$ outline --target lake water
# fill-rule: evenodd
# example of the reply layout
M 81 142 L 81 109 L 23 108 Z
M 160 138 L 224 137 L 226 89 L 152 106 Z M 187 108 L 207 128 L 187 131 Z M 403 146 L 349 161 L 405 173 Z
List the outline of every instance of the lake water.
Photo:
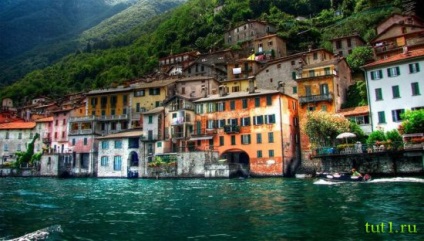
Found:
M 47 240 L 424 240 L 424 178 L 397 178 L 377 179 L 367 183 L 347 183 L 333 184 L 321 180 L 269 178 L 257 179 L 223 179 L 215 180 L 193 179 L 175 180 L 79 179 L 21 178 L 0 178 L 0 240 L 12 239 L 54 225 L 60 225 L 62 232 L 52 232 Z

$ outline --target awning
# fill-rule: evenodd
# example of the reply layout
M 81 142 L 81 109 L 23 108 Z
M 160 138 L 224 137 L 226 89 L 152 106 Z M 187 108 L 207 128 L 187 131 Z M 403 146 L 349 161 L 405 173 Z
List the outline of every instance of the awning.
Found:
M 202 136 L 198 137 L 192 137 L 188 140 L 190 141 L 203 140 L 208 140 L 213 138 L 213 136 Z

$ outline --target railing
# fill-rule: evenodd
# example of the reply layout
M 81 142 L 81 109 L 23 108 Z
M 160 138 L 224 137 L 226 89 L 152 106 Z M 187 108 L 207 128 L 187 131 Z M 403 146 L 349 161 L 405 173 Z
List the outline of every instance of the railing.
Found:
M 330 93 L 326 94 L 314 95 L 299 97 L 299 101 L 301 104 L 313 102 L 327 101 L 331 101 L 333 99 L 333 95 Z
M 316 149 L 315 156 L 319 157 L 321 156 L 344 155 L 352 155 L 365 154 L 382 153 L 396 151 L 400 151 L 404 150 L 406 146 L 403 142 L 377 142 L 373 144 L 363 144 L 359 143 L 355 144 L 343 144 L 336 147 L 321 147 Z
M 224 128 L 224 132 L 227 134 L 235 133 L 239 133 L 240 131 L 240 126 L 236 125 L 225 125 Z
M 190 136 L 206 136 L 213 135 L 217 134 L 217 129 L 214 128 L 214 129 L 201 128 L 200 130 L 196 130 L 190 134 L 192 135 Z
M 82 117 L 71 117 L 69 118 L 69 122 L 75 122 L 88 121 L 92 121 L 96 120 L 96 116 L 84 116 Z
M 162 135 L 158 134 L 154 134 L 152 135 L 142 136 L 141 139 L 141 141 L 153 141 L 162 140 Z

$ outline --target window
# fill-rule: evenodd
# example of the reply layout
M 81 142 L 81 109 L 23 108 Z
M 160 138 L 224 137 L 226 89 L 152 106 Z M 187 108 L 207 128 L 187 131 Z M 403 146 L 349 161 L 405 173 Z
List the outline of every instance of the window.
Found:
M 122 149 L 122 140 L 115 140 L 114 145 L 116 150 L 117 149 Z
M 8 144 L 4 144 L 3 149 L 4 151 L 8 151 L 9 149 L 8 148 Z
M 309 70 L 309 77 L 315 77 L 315 70 Z
M 203 104 L 196 104 L 196 114 L 202 114 L 203 112 Z
M 382 90 L 381 88 L 377 88 L 376 90 L 375 88 L 376 101 L 381 100 L 383 100 Z
M 18 133 L 18 139 L 22 139 L 22 133 Z
M 399 86 L 392 86 L 393 99 L 394 98 L 400 98 L 400 95 Z
M 152 88 L 150 89 L 149 90 L 149 95 L 160 95 L 160 88 Z
M 108 149 L 109 147 L 109 142 L 107 141 L 102 141 L 101 145 L 102 149 Z
M 207 111 L 208 113 L 215 112 L 216 111 L 216 107 L 215 103 L 208 103 L 207 106 Z
M 251 138 L 250 134 L 246 134 L 248 135 L 241 135 L 241 144 L 246 144 L 244 145 L 249 144 L 250 144 L 251 140 Z
M 242 108 L 244 109 L 248 108 L 248 99 L 242 99 Z
M 230 125 L 234 125 L 232 126 L 237 125 L 238 125 L 238 119 L 236 118 L 232 118 L 234 119 L 228 119 L 228 124 Z
M 327 68 L 324 68 L 325 75 L 331 75 L 331 72 L 329 67 L 325 67 Z
M 384 111 L 380 111 L 379 113 L 378 111 L 378 122 L 379 124 L 384 123 L 386 123 L 385 114 L 385 112 Z
M 375 70 L 377 71 L 372 71 L 370 72 L 371 80 L 377 80 L 382 78 L 383 77 L 382 74 L 382 70 Z
M 257 157 L 260 158 L 262 157 L 262 152 L 263 151 L 259 150 L 257 152 Z
M 224 146 L 224 136 L 220 136 L 219 139 L 219 144 L 220 146 Z
M 337 40 L 336 43 L 336 47 L 337 49 L 341 49 L 342 47 L 342 45 L 341 40 Z
M 101 166 L 108 166 L 108 157 L 106 156 L 102 156 L 101 159 Z
M 269 150 L 269 157 L 274 157 L 274 150 Z
M 270 143 L 274 143 L 274 137 L 273 132 L 269 132 L 268 135 L 268 142 Z
M 260 107 L 260 97 L 256 97 L 255 100 L 255 107 Z
M 121 169 L 122 162 L 121 160 L 121 156 L 114 156 L 114 171 L 120 171 Z
M 297 86 L 293 86 L 295 87 L 292 87 L 292 90 L 293 94 L 297 94 Z
M 265 124 L 275 124 L 276 122 L 275 118 L 275 114 L 270 114 L 272 115 L 265 115 Z
M 231 145 L 236 145 L 236 139 L 234 135 L 232 135 L 231 138 Z
M 271 106 L 272 104 L 272 96 L 266 96 L 266 102 L 268 106 Z
M 140 103 L 136 103 L 136 111 L 137 113 L 141 111 L 140 107 Z
M 76 142 L 75 138 L 73 138 L 72 141 L 72 146 L 75 146 Z
M 253 124 L 256 125 L 262 125 L 264 123 L 263 118 L 263 116 L 261 115 L 259 116 L 254 116 L 253 119 Z
M 62 125 L 66 125 L 66 119 L 63 119 L 62 124 Z
M 388 68 L 387 71 L 388 77 L 395 77 L 400 75 L 400 71 L 399 67 L 391 67 L 393 68 Z
M 148 117 L 148 124 L 152 124 L 153 122 L 153 117 L 154 116 L 150 115 Z
M 223 128 L 225 124 L 225 119 L 222 119 L 218 120 L 218 128 Z
M 216 121 L 214 120 L 208 120 L 207 123 L 207 129 L 214 129 L 216 126 Z
M 411 82 L 412 95 L 415 96 L 420 95 L 419 83 L 417 82 L 413 82 L 412 84 Z
M 6 132 L 6 135 L 5 139 L 9 139 L 9 132 Z
M 316 107 L 314 106 L 308 106 L 307 109 L 309 111 L 315 111 Z
M 225 102 L 219 102 L 218 105 L 218 111 L 222 112 L 225 111 Z
M 262 142 L 262 134 L 261 133 L 257 133 L 256 136 L 257 144 L 261 144 Z
M 17 144 L 17 151 L 21 151 L 21 144 Z
M 240 87 L 238 86 L 233 86 L 232 88 L 232 92 L 239 92 L 240 91 Z M 236 78 L 238 78 L 237 76 Z
M 329 92 L 328 84 L 321 84 L 320 87 L 320 94 L 323 95 L 327 95 Z
M 128 141 L 128 148 L 139 148 L 139 138 L 129 138 Z
M 413 64 L 409 64 L 409 73 L 415 73 L 420 72 L 420 68 L 419 63 L 411 63 Z
M 231 101 L 230 102 L 230 110 L 235 110 L 235 101 L 233 100 Z
M 250 117 L 244 117 L 242 118 L 241 119 L 241 126 L 250 126 L 251 125 L 250 121 Z
M 405 112 L 404 109 L 398 109 L 396 110 L 392 110 L 392 118 L 393 122 L 401 122 L 402 120 L 401 115 Z
M 156 145 L 157 145 L 157 148 L 161 148 L 162 146 L 162 142 L 160 141 L 158 141 Z
M 307 96 L 311 96 L 312 94 L 311 86 L 305 86 L 305 95 Z
M 314 52 L 316 53 L 313 53 L 313 59 L 316 60 L 318 59 L 318 53 Z

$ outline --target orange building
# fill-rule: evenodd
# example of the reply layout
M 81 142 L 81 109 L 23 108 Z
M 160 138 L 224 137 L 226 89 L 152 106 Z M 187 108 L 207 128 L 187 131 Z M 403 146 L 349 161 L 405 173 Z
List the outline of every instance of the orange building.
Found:
M 290 173 L 291 162 L 298 157 L 299 151 L 298 145 L 297 120 L 297 100 L 274 90 L 255 90 L 252 82 L 248 91 L 227 93 L 225 87 L 219 88 L 219 94 L 210 96 L 194 101 L 196 114 L 194 130 L 188 142 L 193 142 L 196 150 L 218 150 L 221 160 L 226 160 L 230 165 L 239 165 L 253 176 L 281 176 Z
M 331 113 L 337 113 L 341 109 L 341 105 L 346 101 L 346 93 L 349 86 L 353 84 L 351 76 L 351 71 L 347 63 L 344 58 L 329 58 L 330 54 L 327 50 L 318 50 L 313 52 L 315 57 L 322 61 L 318 62 L 309 62 L 309 60 L 305 59 L 306 60 L 296 74 L 296 81 L 298 85 L 299 117 L 302 121 L 306 119 L 307 112 L 312 111 L 325 111 Z M 311 149 L 309 139 L 305 134 L 301 134 L 301 140 L 302 160 L 308 160 L 311 153 Z

